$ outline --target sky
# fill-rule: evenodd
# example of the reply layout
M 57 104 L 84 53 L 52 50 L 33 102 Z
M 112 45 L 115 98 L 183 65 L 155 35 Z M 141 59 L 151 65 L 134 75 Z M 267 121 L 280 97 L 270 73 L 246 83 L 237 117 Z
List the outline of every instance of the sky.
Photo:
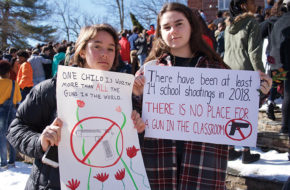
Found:
M 112 22 L 112 18 L 116 20 L 116 18 L 119 25 L 119 16 L 117 12 L 114 12 L 118 10 L 111 10 L 113 9 L 109 6 L 106 6 L 102 4 L 105 1 L 101 0 L 71 0 L 72 3 L 73 1 L 76 5 L 80 5 L 78 7 L 85 12 L 86 12 L 91 15 L 96 15 L 97 13 L 97 17 L 105 17 L 108 21 L 107 20 L 108 23 L 113 25 L 115 24 L 113 20 Z M 124 23 L 126 28 L 131 27 L 131 20 L 129 16 L 125 17 L 125 23 Z M 124 0 L 125 7 L 125 11 L 130 11 L 128 7 L 131 7 L 128 5 L 131 5 L 131 0 Z M 116 27 L 118 26 L 113 26 Z
M 92 15 L 97 13 L 98 14 L 105 15 L 106 11 L 106 8 L 102 6 L 95 6 L 97 5 L 93 3 L 92 0 L 71 0 L 71 3 L 75 3 L 75 4 L 79 5 L 80 9 L 81 9 L 85 11 L 90 13 L 88 14 L 92 14 Z M 101 0 L 97 0 L 96 2 L 100 1 Z
M 93 0 L 70 0 L 70 3 L 76 7 L 78 8 L 77 14 L 78 13 L 83 12 L 89 15 L 96 15 L 96 14 L 101 17 L 104 16 L 106 16 L 106 7 L 99 5 L 95 5 L 97 4 L 93 3 Z M 31 39 L 29 39 L 29 44 L 34 47 L 37 43 L 42 43 Z M 55 22 L 53 21 L 49 21 L 49 24 L 53 24 Z M 59 0 L 60 4 L 63 0 Z M 96 2 L 100 1 L 101 0 L 96 0 Z M 46 24 L 46 21 L 43 23 Z M 54 18 L 53 16 L 52 18 Z M 51 22 L 53 23 L 50 23 Z
M 88 15 L 93 16 L 97 19 L 98 19 L 102 20 L 102 18 L 106 19 L 108 23 L 114 26 L 118 31 L 118 27 L 116 24 L 116 20 L 118 16 L 117 12 L 113 12 L 107 7 L 109 6 L 105 6 L 101 3 L 105 2 L 101 0 L 70 0 L 69 3 L 73 6 L 71 7 L 76 7 L 76 15 L 79 15 L 80 13 L 84 13 Z M 62 18 L 57 18 L 53 15 L 48 22 L 48 24 L 53 25 L 55 22 L 55 20 L 59 20 Z M 29 40 L 29 44 L 34 47 L 37 43 L 43 43 L 30 39 Z M 66 37 L 65 35 L 63 31 L 58 31 L 58 34 L 64 38 Z M 62 5 L 63 0 L 59 0 L 58 2 Z M 127 0 L 126 3 L 130 3 L 131 0 Z M 45 20 L 43 24 L 47 24 L 47 20 L 46 22 Z M 53 4 L 53 1 L 50 1 L 51 4 Z M 109 10 L 110 14 L 107 14 Z M 112 19 L 116 19 L 113 22 Z M 125 24 L 127 23 L 128 26 L 128 20 Z M 71 40 L 75 40 L 77 39 L 73 39 Z M 98 22 L 97 20 L 95 21 Z
M 270 180 L 275 180 L 285 182 L 290 175 L 289 170 L 290 172 L 290 163 L 288 160 L 287 153 L 278 153 L 277 151 L 273 150 L 266 152 L 261 151 L 259 148 L 253 148 L 251 152 L 254 153 L 261 153 L 261 159 L 255 163 L 249 164 L 242 164 L 241 158 L 234 161 L 228 161 L 228 167 L 234 169 L 238 170 L 240 172 L 241 176 L 256 177 L 262 178 Z M 29 176 L 32 165 L 21 162 L 16 162 L 16 168 L 11 168 L 4 171 L 0 169 L 0 190 L 13 190 L 24 189 L 27 180 Z

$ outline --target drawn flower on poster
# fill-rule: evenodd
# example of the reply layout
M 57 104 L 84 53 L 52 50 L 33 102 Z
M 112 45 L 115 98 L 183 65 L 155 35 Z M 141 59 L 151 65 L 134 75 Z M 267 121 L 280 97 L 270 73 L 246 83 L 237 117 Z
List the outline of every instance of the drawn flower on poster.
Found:
M 123 187 L 125 190 L 125 184 L 123 180 L 125 176 L 125 167 L 124 169 L 118 170 L 115 175 L 116 180 L 118 180 L 122 181 Z
M 83 122 L 87 120 L 94 119 L 105 120 L 110 122 L 111 124 L 110 128 L 105 129 L 102 135 L 98 137 L 97 141 L 94 145 L 90 150 L 85 150 L 86 145 L 87 141 L 85 136 L 82 137 L 82 149 L 81 151 L 83 158 L 79 160 L 79 157 L 75 157 L 83 164 L 89 166 L 88 178 L 87 183 L 87 189 L 90 189 L 91 184 L 91 178 L 92 168 L 103 168 L 112 167 L 120 161 L 124 168 L 125 169 L 120 170 L 115 174 L 115 178 L 122 181 L 125 190 L 125 184 L 123 180 L 125 176 L 125 171 L 136 189 L 138 189 L 137 185 L 135 181 L 134 177 L 131 172 L 133 172 L 136 174 L 145 178 L 145 176 L 137 173 L 133 170 L 132 165 L 132 160 L 137 154 L 140 149 L 138 149 L 134 146 L 127 148 L 127 154 L 131 161 L 130 164 L 130 169 L 122 158 L 123 148 L 123 134 L 122 132 L 127 122 L 127 118 L 124 112 L 122 112 L 122 108 L 118 105 L 115 109 L 116 112 L 121 113 L 123 119 L 121 127 L 114 121 L 108 118 L 93 116 L 80 119 L 79 110 L 85 107 L 85 102 L 81 100 L 77 100 L 76 103 L 77 103 L 76 116 L 78 122 L 73 129 L 71 135 L 74 134 L 74 130 L 76 130 L 76 136 L 80 137 L 80 134 L 87 130 L 88 131 L 92 131 L 95 129 L 87 129 L 87 126 Z M 89 157 L 94 148 L 98 146 L 101 142 L 103 143 L 106 141 L 102 140 L 106 134 L 110 133 L 111 127 L 117 127 L 120 132 L 116 133 L 115 148 L 116 153 L 118 156 L 118 158 L 113 164 L 104 166 L 97 166 L 91 163 Z M 92 177 L 103 183 L 102 184 L 102 189 L 104 189 L 104 182 L 109 178 L 109 174 L 105 173 L 100 173 Z M 122 144 L 122 150 L 118 145 Z M 150 188 L 145 185 L 143 179 L 143 183 L 146 188 Z M 74 151 L 72 148 L 74 156 L 76 156 Z M 73 136 L 70 137 L 73 138 Z M 99 130 L 101 129 L 96 129 Z
M 94 176 L 94 178 L 100 181 L 101 183 L 102 181 L 102 190 L 104 189 L 104 182 L 109 178 L 109 174 L 105 173 L 100 173 L 102 174 L 96 174 L 98 175 Z
M 83 108 L 85 105 L 84 101 L 78 100 L 77 99 L 77 103 L 78 107 Z
M 125 150 L 127 150 L 127 154 L 129 158 L 132 158 L 136 156 L 137 154 L 137 152 L 141 149 L 136 149 L 136 148 L 133 144 L 133 147 L 129 147 Z
M 132 147 L 129 147 L 125 150 L 127 150 L 127 155 L 130 159 L 130 168 L 134 174 L 141 176 L 143 179 L 143 185 L 147 188 L 149 188 L 149 186 L 145 184 L 146 176 L 143 175 L 137 172 L 133 169 L 132 158 L 134 158 L 137 154 L 137 152 L 141 149 L 137 149 L 134 144 Z
M 80 181 L 79 181 L 76 179 L 77 180 L 71 179 L 72 180 L 67 182 L 69 183 L 65 185 L 72 190 L 76 190 L 80 184 Z

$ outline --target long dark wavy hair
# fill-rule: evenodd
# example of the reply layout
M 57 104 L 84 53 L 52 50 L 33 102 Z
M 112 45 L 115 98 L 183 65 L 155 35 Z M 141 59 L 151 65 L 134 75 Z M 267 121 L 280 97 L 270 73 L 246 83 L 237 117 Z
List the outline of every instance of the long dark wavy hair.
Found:
M 223 62 L 223 61 L 220 57 L 210 46 L 206 44 L 202 37 L 202 30 L 199 22 L 197 17 L 190 8 L 182 4 L 171 2 L 173 3 L 168 3 L 164 5 L 158 15 L 157 20 L 157 26 L 152 49 L 149 55 L 146 60 L 146 62 L 153 60 L 158 58 L 165 53 L 170 53 L 170 49 L 166 44 L 162 38 L 160 29 L 161 31 L 160 21 L 163 14 L 169 11 L 176 11 L 181 13 L 185 16 L 189 23 L 191 27 L 191 33 L 189 42 L 190 44 L 191 52 L 195 54 L 200 53 L 204 55 L 210 59 L 208 60 L 214 60 L 219 62 Z

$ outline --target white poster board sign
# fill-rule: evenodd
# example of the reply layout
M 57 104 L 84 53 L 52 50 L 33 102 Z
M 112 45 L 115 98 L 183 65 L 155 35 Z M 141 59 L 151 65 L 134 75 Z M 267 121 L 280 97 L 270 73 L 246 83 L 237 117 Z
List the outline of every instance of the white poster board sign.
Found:
M 145 72 L 146 84 L 144 89 L 143 98 L 142 118 L 146 124 L 145 137 L 180 140 L 204 142 L 219 144 L 239 145 L 248 146 L 256 146 L 258 119 L 259 93 L 260 79 L 258 72 L 217 69 L 189 68 L 181 67 L 149 66 L 145 66 Z
M 61 187 L 63 189 L 150 189 L 140 149 L 137 132 L 133 125 L 131 118 L 132 108 L 132 102 L 131 97 L 134 77 L 127 74 L 72 67 L 59 66 L 57 80 L 57 105 L 58 117 L 63 121 L 63 125 L 61 133 L 61 141 L 58 150 Z

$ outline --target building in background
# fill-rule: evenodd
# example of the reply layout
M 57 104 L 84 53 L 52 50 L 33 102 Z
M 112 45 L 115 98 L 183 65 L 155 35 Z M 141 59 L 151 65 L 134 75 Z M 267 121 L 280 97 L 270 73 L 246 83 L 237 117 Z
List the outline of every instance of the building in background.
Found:
M 216 14 L 219 10 L 222 11 L 228 11 L 230 0 L 188 0 L 188 5 L 190 8 L 194 8 L 203 10 L 206 16 L 206 18 L 208 22 L 212 21 L 216 18 Z M 256 6 L 262 6 L 264 9 L 265 5 L 265 0 L 255 0 Z

